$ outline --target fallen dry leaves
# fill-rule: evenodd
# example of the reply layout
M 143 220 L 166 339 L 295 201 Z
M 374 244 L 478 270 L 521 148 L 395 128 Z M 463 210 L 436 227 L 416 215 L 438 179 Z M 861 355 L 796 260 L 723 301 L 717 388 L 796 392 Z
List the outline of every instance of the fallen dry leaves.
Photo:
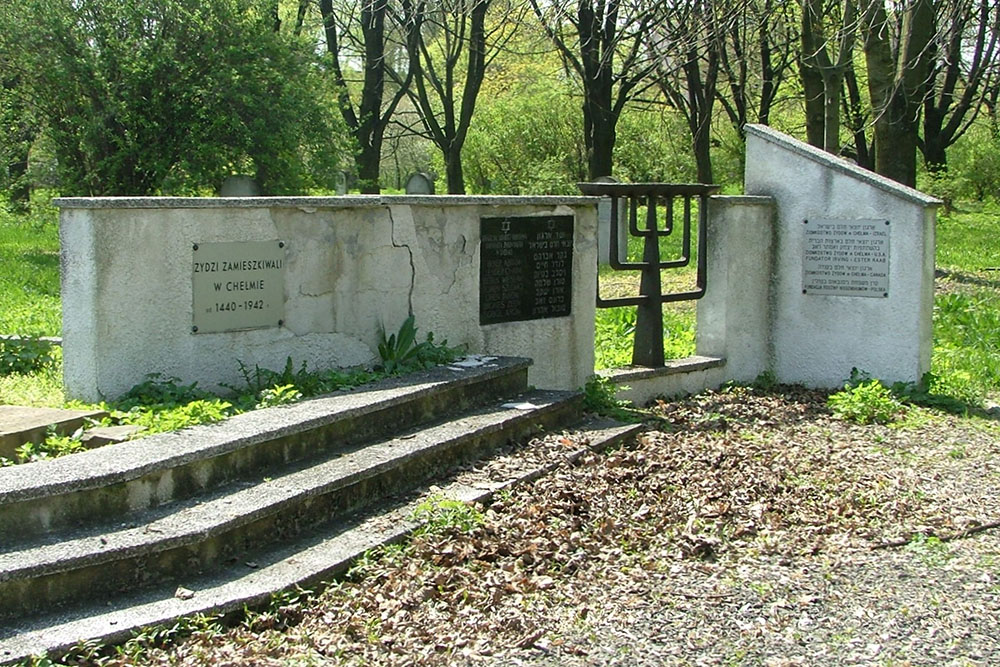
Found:
M 360 563 L 353 575 L 314 598 L 296 601 L 219 633 L 199 632 L 176 644 L 143 652 L 141 661 L 150 664 L 408 664 L 489 662 L 505 664 L 871 664 L 985 664 L 1000 659 L 1000 556 L 996 531 L 974 529 L 1000 521 L 1000 428 L 993 422 L 913 410 L 904 426 L 856 426 L 834 419 L 825 407 L 826 394 L 791 388 L 770 392 L 737 387 L 655 406 L 649 430 L 628 448 L 586 457 L 495 500 L 472 531 L 442 528 L 415 537 L 407 546 L 386 548 Z M 576 444 L 556 433 L 534 444 L 540 457 Z

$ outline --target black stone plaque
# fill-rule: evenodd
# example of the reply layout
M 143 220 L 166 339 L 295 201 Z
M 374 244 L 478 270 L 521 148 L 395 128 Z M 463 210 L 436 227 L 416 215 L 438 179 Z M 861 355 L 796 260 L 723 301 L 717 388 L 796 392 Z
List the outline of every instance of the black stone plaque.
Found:
M 573 244 L 574 238 L 574 216 L 522 217 L 481 218 L 480 275 L 480 325 L 566 316 L 571 313 Z

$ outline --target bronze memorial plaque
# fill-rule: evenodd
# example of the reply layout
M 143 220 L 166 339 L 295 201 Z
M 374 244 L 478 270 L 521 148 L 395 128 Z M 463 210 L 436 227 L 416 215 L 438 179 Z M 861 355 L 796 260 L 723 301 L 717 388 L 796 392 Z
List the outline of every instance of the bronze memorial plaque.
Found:
M 815 218 L 804 221 L 803 267 L 802 294 L 865 297 L 889 297 L 889 261 L 890 221 L 883 219 L 833 219 Z
M 284 315 L 284 291 L 285 243 L 277 241 L 197 243 L 193 247 L 193 318 L 192 333 L 213 333 L 281 326 Z
M 480 324 L 484 325 L 509 322 L 566 316 L 571 314 L 574 229 L 574 216 L 543 216 L 481 217 L 480 274 Z

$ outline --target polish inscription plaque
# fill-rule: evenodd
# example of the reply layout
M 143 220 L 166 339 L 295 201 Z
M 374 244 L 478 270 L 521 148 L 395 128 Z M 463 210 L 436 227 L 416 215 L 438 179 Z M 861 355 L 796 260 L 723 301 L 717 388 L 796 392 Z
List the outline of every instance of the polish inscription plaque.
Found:
M 522 216 L 481 218 L 480 273 L 480 325 L 566 316 L 571 313 L 572 282 L 572 261 L 574 238 L 574 216 Z
M 884 219 L 862 219 L 858 220 L 817 218 L 804 221 L 803 269 L 802 294 L 866 297 L 889 297 L 889 260 L 890 222 Z
M 278 241 L 252 241 L 248 242 L 215 242 L 194 244 L 192 271 L 193 316 L 192 333 L 212 333 L 274 327 L 283 324 L 284 303 L 285 243 Z

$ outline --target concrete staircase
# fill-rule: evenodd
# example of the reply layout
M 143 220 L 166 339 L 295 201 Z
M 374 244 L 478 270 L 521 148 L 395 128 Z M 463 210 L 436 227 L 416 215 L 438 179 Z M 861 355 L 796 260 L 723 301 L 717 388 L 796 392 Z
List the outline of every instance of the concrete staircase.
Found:
M 122 641 L 138 628 L 166 623 L 180 615 L 228 613 L 266 602 L 272 593 L 297 586 L 309 587 L 340 574 L 364 550 L 404 536 L 415 527 L 412 511 L 433 480 L 437 493 L 462 500 L 482 499 L 503 485 L 539 474 L 548 465 L 514 451 L 501 479 L 476 479 L 469 464 L 542 431 L 577 425 L 580 441 L 595 446 L 631 434 L 635 430 L 615 424 L 581 424 L 581 394 L 527 389 L 527 359 L 499 358 L 486 363 L 443 367 L 291 405 L 254 411 L 223 422 L 96 449 L 60 459 L 0 469 L 0 665 L 46 651 L 58 653 L 83 640 Z

